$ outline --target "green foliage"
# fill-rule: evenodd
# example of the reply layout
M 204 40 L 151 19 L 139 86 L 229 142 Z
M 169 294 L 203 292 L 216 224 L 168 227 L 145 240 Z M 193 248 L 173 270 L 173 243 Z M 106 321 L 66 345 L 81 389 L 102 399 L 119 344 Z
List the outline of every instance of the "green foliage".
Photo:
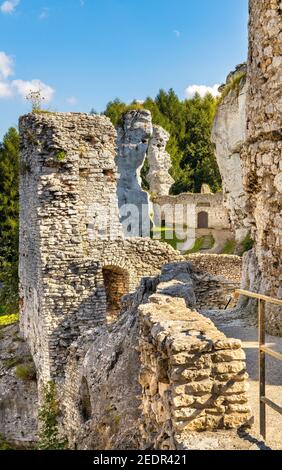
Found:
M 219 103 L 223 101 L 226 96 L 233 90 L 235 90 L 237 93 L 238 96 L 240 90 L 240 86 L 243 79 L 244 81 L 246 77 L 246 72 L 238 72 L 238 73 L 234 75 L 226 85 L 223 90 L 219 99 Z
M 185 239 L 180 239 L 177 235 L 176 230 L 172 228 L 160 227 L 154 227 L 152 230 L 151 234 L 151 238 L 164 242 L 170 245 L 173 249 L 177 250 L 179 249 L 178 244 L 181 244 L 185 242 Z
M 167 92 L 161 90 L 155 99 L 148 98 L 141 104 L 135 101 L 129 106 L 117 99 L 108 104 L 105 113 L 115 126 L 121 125 L 124 114 L 131 109 L 146 109 L 151 111 L 154 124 L 161 126 L 170 133 L 170 139 L 167 146 L 167 150 L 171 156 L 172 164 L 171 173 L 175 181 L 170 193 L 177 195 L 183 192 L 200 192 L 203 183 L 208 183 L 214 192 L 221 190 L 221 179 L 215 155 L 214 147 L 211 141 L 211 130 L 217 107 L 217 100 L 208 93 L 203 99 L 197 93 L 193 99 L 181 101 L 172 89 Z M 147 189 L 146 175 L 148 171 L 147 166 L 142 173 L 143 187 Z
M 8 326 L 17 322 L 18 322 L 19 318 L 19 316 L 18 314 L 2 315 L 0 313 L 0 328 L 2 328 Z M 5 309 L 2 309 L 2 313 L 3 311 Z M 0 311 L 1 313 L 1 309 Z
M 62 150 L 63 151 L 59 151 L 56 155 L 56 160 L 59 161 L 64 161 L 66 158 L 66 152 Z
M 12 449 L 11 446 L 6 440 L 2 434 L 0 434 L 0 450 L 10 450 Z
M 14 313 L 18 311 L 18 237 L 19 195 L 18 191 L 19 177 L 19 136 L 16 128 L 10 128 L 8 132 L 5 136 L 3 142 L 0 146 L 0 281 L 3 285 L 0 294 L 0 304 L 2 307 L 2 313 Z
M 254 245 L 254 241 L 251 236 L 251 233 L 248 233 L 244 240 L 243 239 L 242 246 L 242 254 L 252 249 Z
M 27 381 L 31 381 L 36 379 L 36 372 L 35 367 L 33 363 L 25 363 L 17 365 L 15 373 L 16 373 L 16 377 L 21 380 Z
M 184 254 L 193 254 L 198 252 L 202 249 L 204 242 L 205 238 L 203 237 L 197 239 L 196 240 L 193 247 Z
M 22 357 L 17 356 L 15 357 L 11 357 L 13 358 L 6 359 L 3 361 L 4 367 L 8 370 L 9 370 L 15 367 L 21 363 L 22 361 Z
M 223 249 L 222 254 L 231 255 L 235 253 L 236 247 L 236 241 L 233 239 L 229 239 L 231 240 L 227 240 Z
M 41 450 L 63 450 L 67 448 L 67 440 L 61 437 L 59 431 L 58 419 L 59 415 L 59 406 L 57 398 L 56 386 L 54 382 L 50 381 L 44 386 L 43 393 L 43 405 L 39 411 L 40 433 L 39 440 L 39 444 L 38 448 Z

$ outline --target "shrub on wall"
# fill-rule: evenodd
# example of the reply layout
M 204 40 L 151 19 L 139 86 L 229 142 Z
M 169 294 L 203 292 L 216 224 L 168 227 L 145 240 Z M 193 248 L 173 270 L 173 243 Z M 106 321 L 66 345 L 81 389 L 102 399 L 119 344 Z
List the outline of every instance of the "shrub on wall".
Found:
M 50 381 L 44 386 L 43 393 L 43 402 L 42 406 L 39 411 L 39 425 L 40 429 L 39 444 L 38 446 L 39 450 L 65 450 L 67 447 L 67 440 L 61 437 L 59 430 L 59 406 L 57 398 L 56 386 L 54 382 Z

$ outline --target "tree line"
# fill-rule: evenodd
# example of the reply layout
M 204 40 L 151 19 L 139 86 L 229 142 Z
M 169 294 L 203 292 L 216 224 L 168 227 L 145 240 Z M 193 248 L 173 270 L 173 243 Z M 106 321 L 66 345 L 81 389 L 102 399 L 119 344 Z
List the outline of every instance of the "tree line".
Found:
M 110 118 L 114 126 L 121 125 L 123 114 L 131 109 L 146 109 L 151 111 L 153 123 L 161 126 L 170 133 L 170 139 L 167 146 L 167 150 L 170 154 L 172 163 L 171 174 L 175 181 L 171 189 L 171 194 L 176 195 L 185 192 L 199 193 L 203 183 L 208 183 L 214 193 L 221 190 L 221 178 L 216 159 L 214 146 L 211 141 L 211 131 L 218 103 L 218 99 L 209 94 L 203 97 L 197 94 L 191 99 L 181 100 L 171 88 L 168 92 L 161 89 L 155 99 L 148 98 L 142 103 L 134 101 L 129 105 L 117 99 L 108 103 L 104 114 Z

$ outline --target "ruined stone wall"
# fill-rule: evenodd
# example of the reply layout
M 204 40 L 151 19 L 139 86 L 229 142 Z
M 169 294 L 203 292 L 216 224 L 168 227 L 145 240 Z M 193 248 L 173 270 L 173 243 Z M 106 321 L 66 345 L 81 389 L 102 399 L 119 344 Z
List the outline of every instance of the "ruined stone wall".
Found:
M 240 284 L 241 280 L 242 272 L 242 258 L 238 256 L 232 255 L 227 255 L 207 254 L 197 253 L 195 254 L 185 255 L 185 259 L 191 263 L 196 270 L 205 273 L 215 276 L 223 277 L 227 280 Z
M 276 297 L 282 298 L 281 282 L 282 278 L 282 266 L 281 262 L 282 244 L 282 161 L 281 157 L 282 149 L 281 134 L 282 124 L 282 97 L 281 93 L 282 77 L 282 38 L 281 34 L 282 26 L 281 4 L 280 0 L 266 0 L 262 2 L 250 0 L 249 52 L 248 69 L 249 82 L 247 101 L 247 142 L 242 156 L 244 188 L 248 198 L 248 209 L 253 226 L 253 233 L 256 243 L 255 250 L 261 275 L 261 282 L 260 291 L 264 294 Z M 268 331 L 274 334 L 282 335 L 282 312 L 280 307 L 267 305 L 267 321 Z
M 153 199 L 154 215 L 154 222 L 156 226 L 161 227 L 162 219 L 165 218 L 167 224 L 172 226 L 173 224 L 177 225 L 183 223 L 190 228 L 198 229 L 198 214 L 201 212 L 207 212 L 209 217 L 209 228 L 220 230 L 230 230 L 230 222 L 227 209 L 223 206 L 223 196 L 221 193 L 211 194 L 200 194 L 184 193 L 177 196 L 169 196 L 157 197 Z
M 128 292 L 134 291 L 143 276 L 157 274 L 162 264 L 172 259 L 179 259 L 177 253 L 168 246 L 149 239 L 138 239 L 124 240 L 122 225 L 119 219 L 116 178 L 116 132 L 109 120 L 105 117 L 80 114 L 36 113 L 22 117 L 20 121 L 21 146 L 20 221 L 20 271 L 21 329 L 30 346 L 40 376 L 47 380 L 51 377 L 57 378 L 63 375 L 70 344 L 91 327 L 106 322 L 107 302 L 103 268 L 124 269 L 128 279 L 127 286 Z
M 66 375 L 62 398 L 64 405 L 64 423 L 72 449 L 141 449 L 146 448 L 161 449 L 192 448 L 198 444 L 199 436 L 205 437 L 208 431 L 226 429 L 224 440 L 233 445 L 234 435 L 227 431 L 248 424 L 250 416 L 246 393 L 247 389 L 245 363 L 245 357 L 240 341 L 228 339 L 215 328 L 212 322 L 195 311 L 194 272 L 190 264 L 186 262 L 164 264 L 161 274 L 153 278 L 144 278 L 136 292 L 125 297 L 120 318 L 109 328 L 103 326 L 90 330 L 71 345 L 66 370 Z M 187 442 L 193 432 L 197 433 L 192 444 Z
M 240 341 L 228 339 L 216 329 L 211 321 L 201 316 L 198 312 L 188 309 L 182 299 L 174 299 L 160 295 L 152 295 L 148 304 L 139 307 L 141 333 L 139 342 L 141 366 L 140 381 L 142 388 L 142 441 L 144 447 L 153 445 L 153 449 L 176 449 L 185 445 L 185 437 L 193 431 L 204 431 L 237 428 L 248 423 L 250 416 L 247 395 L 245 356 Z

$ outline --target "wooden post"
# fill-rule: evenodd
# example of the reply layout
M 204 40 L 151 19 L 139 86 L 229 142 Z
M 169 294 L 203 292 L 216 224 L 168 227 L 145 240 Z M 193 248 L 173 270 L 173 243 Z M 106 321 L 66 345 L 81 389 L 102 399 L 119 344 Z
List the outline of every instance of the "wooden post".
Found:
M 263 437 L 266 441 L 266 406 L 265 402 L 266 392 L 266 354 L 261 348 L 265 346 L 265 303 L 263 300 L 259 300 L 258 304 L 259 318 L 259 373 L 260 395 L 259 397 L 260 401 L 260 433 Z

